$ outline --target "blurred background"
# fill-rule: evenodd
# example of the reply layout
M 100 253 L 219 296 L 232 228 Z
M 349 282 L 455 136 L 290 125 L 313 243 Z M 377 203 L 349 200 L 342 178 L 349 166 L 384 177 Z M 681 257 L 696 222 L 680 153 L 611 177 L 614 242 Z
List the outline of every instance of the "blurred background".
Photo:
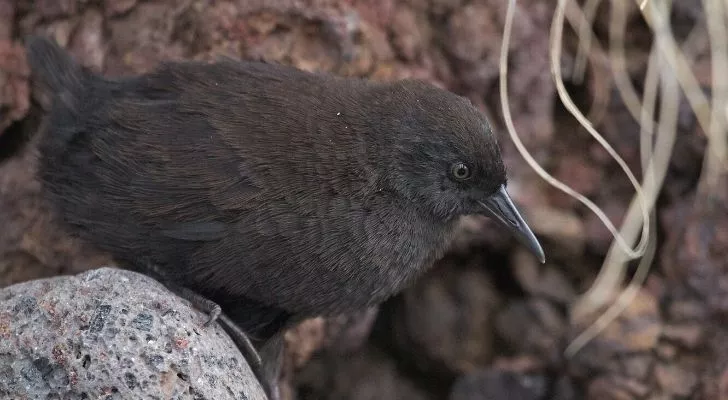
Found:
M 415 400 L 446 399 L 728 399 L 728 182 L 725 178 L 726 93 L 722 75 L 726 75 L 726 3 L 719 1 L 520 1 L 510 10 L 504 0 L 0 0 L 0 286 L 108 265 L 108 257 L 69 238 L 54 224 L 54 218 L 40 201 L 35 173 L 34 136 L 44 112 L 33 97 L 21 38 L 30 33 L 46 33 L 71 51 L 84 65 L 111 76 L 146 72 L 167 59 L 215 60 L 219 55 L 273 61 L 305 69 L 385 81 L 411 77 L 423 79 L 469 98 L 487 114 L 499 136 L 510 175 L 509 190 L 546 250 L 547 262 L 541 266 L 528 252 L 487 220 L 466 219 L 451 251 L 416 285 L 378 308 L 336 318 L 308 320 L 288 333 L 286 362 L 281 381 L 284 399 L 392 399 Z M 571 354 L 564 351 L 611 305 L 633 276 L 639 274 L 638 260 L 605 263 L 614 238 L 600 218 L 584 204 L 547 183 L 522 157 L 507 129 L 500 88 L 501 71 L 507 83 L 508 105 L 517 137 L 544 170 L 596 204 L 617 228 L 631 220 L 633 233 L 625 240 L 635 246 L 643 214 L 627 215 L 636 192 L 623 168 L 568 110 L 558 84 L 640 181 L 646 180 L 645 161 L 652 153 L 658 183 L 643 185 L 647 197 L 655 198 L 647 275 L 634 290 L 620 312 Z M 582 308 L 575 307 L 610 263 L 626 266 L 613 285 Z M 554 61 L 562 80 L 555 81 L 551 63 L 554 15 L 565 14 L 559 56 Z M 499 66 L 505 29 L 511 21 L 505 71 Z M 641 119 L 644 103 L 658 111 Z

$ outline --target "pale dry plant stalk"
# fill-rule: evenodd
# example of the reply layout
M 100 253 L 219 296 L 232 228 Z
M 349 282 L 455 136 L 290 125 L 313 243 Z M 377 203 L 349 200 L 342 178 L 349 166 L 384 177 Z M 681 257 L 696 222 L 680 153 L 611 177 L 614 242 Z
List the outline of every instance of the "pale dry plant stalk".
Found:
M 565 11 L 565 17 L 574 30 L 579 32 L 579 39 L 577 51 L 571 76 L 573 83 L 578 84 L 583 83 L 586 72 L 587 59 L 591 64 L 593 77 L 596 86 L 592 88 L 593 100 L 586 118 L 594 124 L 600 123 L 606 114 L 611 95 L 611 90 L 612 79 L 608 72 L 609 66 L 608 56 L 598 41 L 593 40 L 593 34 L 591 30 L 600 0 L 588 0 L 583 11 L 575 2 L 568 2 Z
M 612 0 L 609 33 L 610 44 L 609 55 L 614 84 L 629 113 L 640 125 L 640 157 L 643 181 L 638 183 L 632 171 L 574 104 L 565 89 L 560 67 L 564 20 L 566 15 L 580 39 L 574 70 L 576 81 L 584 73 L 586 58 L 598 44 L 593 38 L 592 26 L 600 0 L 587 0 L 583 10 L 574 2 L 559 0 L 552 21 L 549 51 L 552 75 L 560 99 L 569 111 L 615 160 L 636 190 L 619 232 L 596 204 L 557 180 L 538 165 L 520 140 L 513 126 L 507 94 L 507 52 L 516 2 L 510 0 L 507 8 L 500 62 L 500 86 L 501 104 L 507 129 L 518 150 L 534 170 L 550 184 L 575 198 L 597 215 L 615 238 L 593 285 L 572 307 L 572 320 L 581 320 L 617 298 L 598 319 L 573 340 L 566 350 L 567 356 L 571 356 L 597 335 L 627 307 L 637 294 L 646 277 L 655 254 L 656 244 L 655 202 L 663 184 L 676 138 L 680 88 L 684 94 L 700 126 L 708 135 L 709 143 L 700 184 L 704 191 L 714 190 L 726 172 L 728 100 L 728 78 L 724 73 L 728 68 L 728 39 L 725 26 L 727 9 L 722 0 L 702 0 L 706 11 L 711 54 L 713 101 L 711 105 L 699 86 L 690 66 L 692 55 L 688 59 L 676 43 L 669 24 L 672 0 L 635 0 L 638 9 L 652 31 L 654 38 L 649 58 L 642 99 L 632 84 L 626 67 L 624 38 L 626 29 L 627 3 L 621 0 Z M 636 273 L 621 293 L 627 262 L 641 257 Z M 654 121 L 658 89 L 661 93 L 659 122 Z M 696 47 L 697 37 L 690 37 L 686 46 Z M 639 233 L 641 240 L 632 249 Z M 588 60 L 595 62 L 600 58 L 591 56 Z
M 568 3 L 566 11 L 566 15 L 573 28 L 578 31 L 579 41 L 579 45 L 574 64 L 574 73 L 572 78 L 576 84 L 581 83 L 586 70 L 586 63 L 589 52 L 595 47 L 599 45 L 598 43 L 593 43 L 593 36 L 591 27 L 594 23 L 598 8 L 601 0 L 587 0 L 584 5 L 583 12 L 579 13 L 581 17 L 577 24 L 570 15 L 575 13 L 568 11 L 577 10 L 581 11 L 575 2 Z
M 612 2 L 612 10 L 610 24 L 610 57 L 615 78 L 615 85 L 628 111 L 640 124 L 640 150 L 643 175 L 643 185 L 648 208 L 652 210 L 666 174 L 676 135 L 679 100 L 676 84 L 670 81 L 672 74 L 663 67 L 659 70 L 663 91 L 662 95 L 660 132 L 655 132 L 655 124 L 652 118 L 654 111 L 655 94 L 658 82 L 657 67 L 665 65 L 654 46 L 659 46 L 664 35 L 656 34 L 649 60 L 644 93 L 644 108 L 626 70 L 624 43 L 627 12 L 626 3 L 620 1 Z M 625 274 L 627 257 L 614 242 L 608 252 L 602 268 L 593 285 L 572 308 L 572 316 L 573 320 L 580 320 L 601 307 L 619 291 Z M 629 287 L 619 297 L 616 303 L 609 309 L 589 328 L 574 340 L 567 350 L 567 354 L 571 354 L 600 331 L 628 305 L 642 283 L 638 278 L 645 276 L 653 257 L 645 254 L 638 267 L 638 271 Z M 620 231 L 629 243 L 633 243 L 639 231 L 645 228 L 639 219 L 642 204 L 635 198 L 631 203 L 624 219 Z M 669 3 L 663 2 L 663 15 L 669 15 Z M 651 145 L 657 133 L 655 154 Z M 659 29 L 667 29 L 661 25 Z

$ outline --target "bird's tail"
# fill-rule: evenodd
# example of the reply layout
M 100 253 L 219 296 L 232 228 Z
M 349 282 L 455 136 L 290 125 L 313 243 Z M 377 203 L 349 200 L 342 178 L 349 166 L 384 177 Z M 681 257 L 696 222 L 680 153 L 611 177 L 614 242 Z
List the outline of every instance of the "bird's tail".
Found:
M 57 156 L 64 153 L 67 145 L 82 131 L 77 124 L 82 122 L 89 105 L 94 102 L 89 95 L 89 88 L 93 88 L 95 82 L 101 78 L 72 58 L 71 54 L 62 48 L 52 40 L 39 36 L 30 36 L 25 39 L 26 54 L 36 97 L 42 107 L 48 113 L 42 140 L 38 146 L 43 159 L 42 170 L 48 172 L 57 168 L 56 161 Z
M 73 59 L 69 53 L 52 40 L 39 36 L 28 36 L 25 41 L 28 62 L 31 72 L 31 78 L 53 97 L 59 96 L 67 101 L 75 98 L 88 82 L 93 74 Z

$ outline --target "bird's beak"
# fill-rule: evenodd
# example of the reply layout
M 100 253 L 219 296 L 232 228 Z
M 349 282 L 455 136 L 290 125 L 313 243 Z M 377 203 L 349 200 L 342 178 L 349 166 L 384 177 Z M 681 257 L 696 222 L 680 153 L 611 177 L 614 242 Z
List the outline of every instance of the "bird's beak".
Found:
M 512 234 L 536 256 L 542 264 L 545 262 L 545 256 L 542 248 L 537 239 L 529 227 L 523 219 L 512 201 L 504 186 L 501 186 L 497 192 L 490 196 L 487 200 L 478 202 L 485 208 L 484 214 L 495 220 Z

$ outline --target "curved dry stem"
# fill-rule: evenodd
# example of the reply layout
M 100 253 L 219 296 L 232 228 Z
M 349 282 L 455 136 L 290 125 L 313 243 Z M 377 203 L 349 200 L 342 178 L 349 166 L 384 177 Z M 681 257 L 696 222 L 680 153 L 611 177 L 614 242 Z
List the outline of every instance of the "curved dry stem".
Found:
M 641 161 L 645 171 L 645 192 L 650 201 L 650 207 L 653 207 L 667 172 L 677 133 L 677 120 L 680 94 L 674 76 L 664 67 L 661 71 L 662 91 L 660 120 L 654 154 L 650 144 L 651 137 L 643 127 L 640 134 L 644 150 L 641 154 Z M 656 224 L 653 217 L 650 227 L 651 232 L 649 249 L 640 261 L 638 268 L 628 286 L 620 295 L 617 301 L 613 304 L 592 324 L 571 342 L 565 351 L 566 356 L 571 356 L 597 335 L 624 310 L 637 294 L 647 276 L 655 254 L 656 242 L 655 238 Z M 661 64 L 659 55 L 653 47 L 647 72 L 642 120 L 650 119 L 654 112 L 658 79 L 658 69 Z M 602 271 L 616 269 L 624 270 L 626 261 L 613 244 L 606 258 Z M 633 199 L 622 232 L 636 234 L 637 227 L 640 222 L 637 201 Z M 581 310 L 576 306 L 574 314 L 592 312 L 593 308 L 587 307 Z
M 644 253 L 648 238 L 649 214 L 641 186 L 630 169 L 624 161 L 597 131 L 591 125 L 574 104 L 565 88 L 560 69 L 561 45 L 563 34 L 564 11 L 567 0 L 559 0 L 552 22 L 550 50 L 551 70 L 560 99 L 568 110 L 580 123 L 602 146 L 617 163 L 627 176 L 642 204 L 644 227 L 640 241 L 634 251 L 621 234 L 617 232 L 611 222 L 607 219 L 602 220 L 616 239 L 619 245 L 630 259 L 641 257 Z
M 642 170 L 646 172 L 649 168 L 648 162 L 653 156 L 652 144 L 655 133 L 654 128 L 655 123 L 653 119 L 655 112 L 655 107 L 659 82 L 659 54 L 653 45 L 651 50 L 646 72 L 644 93 L 643 98 L 643 106 L 641 110 L 640 123 L 640 157 Z M 653 175 L 647 175 L 646 179 L 654 179 Z
M 516 4 L 515 0 L 509 0 L 506 16 L 500 62 L 500 93 L 502 109 L 507 130 L 517 149 L 536 173 L 553 186 L 573 197 L 586 206 L 598 216 L 615 238 L 626 254 L 631 258 L 638 258 L 644 253 L 648 237 L 648 229 L 643 229 L 642 239 L 635 250 L 631 248 L 601 209 L 589 199 L 569 187 L 546 172 L 534 159 L 525 147 L 515 131 L 509 106 L 507 84 L 507 64 L 509 44 Z M 639 197 L 643 198 L 642 190 L 634 175 L 624 161 L 606 141 L 602 136 L 598 134 L 571 100 L 565 88 L 561 75 L 559 62 L 561 54 L 560 44 L 563 36 L 564 8 L 566 0 L 559 0 L 559 6 L 554 17 L 551 36 L 551 70 L 561 100 L 570 112 L 605 149 L 617 162 L 628 177 Z M 646 207 L 643 207 L 644 227 L 649 225 L 649 214 Z
M 648 274 L 650 265 L 654 258 L 656 247 L 654 236 L 656 233 L 654 218 L 654 213 L 651 221 L 650 230 L 651 235 L 648 241 L 648 245 L 644 256 L 640 261 L 639 265 L 632 280 L 626 289 L 622 292 L 613 305 L 608 308 L 600 317 L 583 332 L 574 339 L 566 348 L 564 353 L 567 357 L 571 357 L 602 331 L 615 319 L 622 313 L 638 293 Z
M 655 254 L 655 225 L 653 208 L 665 178 L 676 137 L 680 90 L 684 92 L 701 128 L 708 134 L 709 142 L 700 185 L 707 190 L 713 190 L 728 169 L 728 76 L 723 72 L 728 71 L 728 33 L 725 26 L 728 15 L 728 4 L 719 3 L 726 0 L 702 0 L 706 11 L 712 58 L 712 83 L 714 99 L 711 105 L 699 86 L 686 57 L 679 50 L 669 25 L 670 0 L 634 0 L 655 37 L 649 60 L 642 104 L 625 67 L 624 34 L 626 27 L 625 5 L 619 0 L 613 1 L 613 12 L 610 27 L 610 59 L 619 93 L 632 116 L 640 122 L 640 161 L 644 173 L 642 185 L 638 183 L 630 170 L 609 144 L 601 137 L 573 103 L 566 90 L 561 75 L 560 64 L 564 17 L 567 0 L 559 0 L 552 22 L 550 36 L 550 67 L 559 97 L 569 111 L 615 160 L 628 177 L 636 191 L 619 233 L 597 205 L 553 177 L 540 167 L 523 145 L 514 128 L 508 100 L 507 83 L 507 57 L 516 1 L 509 0 L 506 16 L 500 59 L 500 89 L 501 105 L 507 129 L 517 149 L 534 171 L 551 185 L 573 197 L 586 206 L 600 218 L 614 238 L 600 273 L 592 287 L 573 308 L 572 316 L 601 307 L 616 291 L 623 280 L 626 261 L 643 256 L 632 280 L 616 301 L 600 318 L 573 341 L 566 350 L 567 355 L 572 355 L 620 314 L 637 293 L 645 279 Z M 578 77 L 583 76 L 585 54 L 591 54 L 593 34 L 590 30 L 599 0 L 587 0 L 586 15 L 569 8 L 569 21 L 581 35 L 574 74 Z M 655 124 L 654 117 L 658 86 L 661 82 L 660 122 Z M 699 37 L 691 35 L 691 41 L 685 47 L 695 46 Z M 642 235 L 635 249 L 631 247 L 641 229 Z
M 590 17 L 583 12 L 576 3 L 571 2 L 567 4 L 565 16 L 567 20 L 574 30 L 580 32 L 577 54 L 573 69 L 572 80 L 579 85 L 583 80 L 586 66 L 584 58 L 588 57 L 594 68 L 594 75 L 593 80 L 595 87 L 592 88 L 593 100 L 589 110 L 587 119 L 596 125 L 601 122 L 606 114 L 611 95 L 611 80 L 607 72 L 609 63 L 607 55 L 598 42 L 593 40 L 594 35 L 589 28 L 593 25 L 593 15 Z
M 642 121 L 642 106 L 637 92 L 627 71 L 625 51 L 625 45 L 624 36 L 626 29 L 627 12 L 625 3 L 622 1 L 614 1 L 612 7 L 612 12 L 609 29 L 610 43 L 610 58 L 613 71 L 615 78 L 615 84 L 627 109 L 635 120 Z M 646 128 L 649 132 L 653 131 L 654 120 L 651 118 L 646 122 L 650 125 Z
M 709 132 L 710 120 L 711 119 L 708 99 L 702 91 L 695 77 L 692 73 L 689 64 L 684 55 L 680 52 L 673 35 L 665 18 L 659 12 L 656 7 L 654 0 L 648 0 L 650 1 L 640 2 L 640 10 L 645 20 L 656 36 L 663 37 L 658 47 L 660 51 L 664 55 L 664 59 L 676 74 L 679 83 L 687 100 L 695 115 L 700 126 L 705 132 Z
M 613 2 L 609 33 L 610 37 L 610 58 L 615 78 L 615 84 L 626 107 L 635 120 L 639 121 L 641 126 L 640 141 L 642 171 L 648 171 L 649 159 L 652 155 L 652 143 L 655 123 L 652 117 L 654 111 L 646 112 L 631 81 L 626 69 L 624 35 L 626 29 L 627 11 L 624 1 Z M 626 264 L 622 254 L 617 253 L 618 249 L 613 242 L 601 269 L 593 284 L 574 307 L 572 311 L 575 317 L 588 314 L 603 306 L 621 286 L 626 270 Z M 644 232 L 645 226 L 639 216 L 640 208 L 639 199 L 635 197 L 632 201 L 622 224 L 620 231 L 630 245 L 634 242 L 640 231 Z M 645 189 L 645 195 L 650 211 L 662 184 L 656 187 L 650 186 L 650 190 Z M 647 85 L 657 86 L 658 77 L 655 73 L 654 58 L 650 57 L 647 71 L 652 70 L 653 76 L 647 79 Z M 653 182 L 651 174 L 644 174 L 642 186 Z M 654 110 L 654 103 L 648 103 L 650 108 Z M 668 155 L 672 152 L 670 147 Z
M 728 102 L 728 63 L 728 41 L 726 27 L 726 11 L 722 2 L 718 0 L 703 0 L 704 4 L 711 49 L 712 109 L 708 134 L 708 139 L 699 189 L 702 193 L 706 194 L 715 191 L 726 171 L 728 166 L 727 159 L 728 133 L 726 131 L 726 117 Z
M 586 66 L 586 59 L 592 46 L 593 35 L 591 29 L 594 23 L 599 4 L 602 0 L 587 0 L 584 6 L 583 13 L 583 18 L 580 19 L 577 30 L 579 38 L 579 44 L 574 64 L 574 70 L 571 78 L 578 84 L 582 82 L 585 74 Z M 577 4 L 573 3 L 574 8 L 578 8 Z

